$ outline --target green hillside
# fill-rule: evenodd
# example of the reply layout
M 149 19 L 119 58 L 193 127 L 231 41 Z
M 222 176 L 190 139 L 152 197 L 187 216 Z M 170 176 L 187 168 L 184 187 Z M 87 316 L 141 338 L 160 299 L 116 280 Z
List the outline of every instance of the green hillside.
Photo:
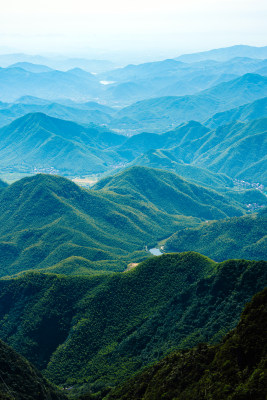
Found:
M 195 226 L 204 219 L 218 219 L 243 214 L 243 210 L 237 202 L 233 202 L 214 191 L 206 189 L 183 180 L 176 175 L 168 172 L 140 167 L 133 167 L 113 177 L 99 181 L 93 190 L 85 190 L 65 178 L 41 174 L 18 181 L 3 190 L 0 197 L 0 244 L 1 276 L 14 274 L 25 270 L 51 267 L 70 257 L 81 257 L 89 261 L 90 269 L 98 270 L 102 269 L 122 271 L 129 262 L 139 261 L 148 255 L 143 246 L 153 245 L 160 240 L 169 236 L 179 229 Z
M 120 159 L 115 152 L 108 149 L 111 146 L 117 145 L 125 141 L 124 137 L 111 132 L 101 127 L 92 127 L 86 128 L 73 122 L 53 118 L 41 113 L 28 114 L 14 121 L 10 124 L 0 129 L 0 144 L 1 168 L 11 168 L 23 171 L 32 172 L 34 168 L 47 168 L 51 167 L 62 172 L 74 174 L 78 172 L 92 173 L 105 171 L 108 164 L 112 165 Z
M 68 398 L 48 382 L 35 367 L 24 358 L 17 353 L 10 347 L 0 340 L 0 372 L 1 376 L 0 387 L 0 398 L 3 400 L 49 400 L 47 399 L 56 400 L 65 400 Z
M 32 273 L 13 279 L 0 280 L 0 336 L 40 368 L 44 369 L 46 377 L 59 384 L 77 382 L 79 386 L 86 382 L 85 389 L 91 389 L 96 392 L 108 386 L 118 384 L 140 369 L 158 360 L 175 348 L 187 348 L 203 341 L 216 342 L 230 329 L 234 327 L 243 306 L 256 292 L 263 289 L 267 281 L 267 273 L 266 262 L 234 260 L 218 264 L 207 258 L 196 253 L 189 252 L 180 254 L 169 254 L 149 259 L 128 272 L 87 277 Z
M 221 185 L 226 175 L 232 179 L 236 178 L 251 182 L 259 182 L 265 185 L 267 181 L 266 170 L 266 156 L 265 152 L 266 142 L 267 118 L 262 118 L 246 122 L 235 121 L 210 130 L 198 122 L 192 121 L 183 124 L 172 130 L 160 135 L 149 133 L 142 133 L 133 136 L 116 148 L 117 153 L 129 162 L 126 166 L 139 165 L 173 170 L 185 178 L 205 185 L 224 186 L 232 186 L 232 182 L 228 179 Z M 213 173 L 223 175 L 213 176 L 202 170 L 207 170 Z M 196 168 L 203 168 L 197 172 Z
M 19 99 L 12 103 L 7 103 L 0 107 L 0 126 L 4 126 L 16 119 L 30 113 L 43 113 L 51 117 L 58 118 L 65 120 L 73 121 L 79 124 L 87 124 L 94 123 L 98 125 L 107 124 L 112 120 L 111 116 L 115 110 L 107 106 L 102 105 L 95 102 L 77 103 L 67 99 L 63 100 L 51 101 L 31 96 L 21 96 Z
M 162 149 L 164 150 L 150 150 L 133 160 L 128 166 L 141 166 L 153 168 L 157 168 L 173 172 L 182 177 L 182 178 L 194 183 L 215 188 L 222 188 L 227 187 L 229 188 L 233 186 L 233 181 L 228 176 L 224 174 L 216 173 L 212 172 L 207 169 L 202 168 L 195 165 L 178 162 L 176 157 L 172 153 L 171 151 Z
M 256 119 L 267 117 L 267 97 L 257 100 L 256 101 L 224 112 L 218 113 L 213 116 L 209 120 L 205 122 L 205 126 L 207 126 L 211 128 L 215 128 L 222 125 L 228 124 L 234 121 L 242 121 L 247 122 Z
M 205 223 L 199 227 L 180 231 L 170 237 L 165 244 L 165 250 L 180 252 L 191 250 L 199 252 L 217 261 L 222 261 L 231 258 L 262 260 L 261 259 L 267 260 L 267 212 L 265 210 L 259 213 L 247 216 L 231 218 L 223 221 L 215 221 Z
M 179 214 L 210 219 L 218 219 L 223 218 L 223 213 L 230 215 L 237 212 L 236 208 L 237 204 L 232 205 L 226 198 L 214 191 L 188 182 L 172 172 L 137 166 L 128 169 L 120 173 L 113 177 L 108 177 L 101 180 L 94 185 L 93 189 L 97 190 L 101 193 L 106 193 L 111 192 L 122 195 L 127 193 L 130 198 L 140 203 L 141 202 L 151 203 L 159 209 L 170 214 Z
M 226 335 L 219 345 L 212 347 L 202 344 L 191 350 L 173 353 L 161 361 L 135 377 L 124 385 L 111 392 L 106 398 L 110 400 L 149 400 L 172 399 L 183 400 L 216 399 L 235 400 L 242 399 L 265 400 L 267 383 L 266 372 L 267 340 L 266 336 L 267 328 L 267 289 L 254 296 L 252 300 L 244 309 L 240 321 L 235 329 Z M 91 399 L 90 395 L 80 398 L 84 400 Z
M 261 182 L 266 182 L 267 176 L 264 170 L 264 165 L 266 168 L 267 163 L 266 150 L 265 152 L 266 145 L 267 119 L 263 118 L 246 124 L 237 123 L 232 125 L 227 125 L 217 129 L 210 137 L 200 148 L 195 155 L 194 160 L 195 163 L 216 172 L 224 173 L 232 177 L 241 177 L 251 179 L 251 175 L 245 174 L 245 170 L 249 169 L 253 164 L 262 162 L 262 168 L 259 174 L 261 177 Z
M 145 131 L 154 132 L 161 132 L 170 129 L 174 126 L 192 119 L 196 121 L 203 122 L 210 118 L 216 113 L 221 112 L 243 105 L 261 98 L 266 98 L 267 78 L 261 75 L 248 73 L 230 81 L 221 83 L 196 94 L 184 96 L 165 96 L 139 101 L 124 108 L 117 113 L 110 124 L 110 128 L 123 129 L 127 129 L 134 133 Z

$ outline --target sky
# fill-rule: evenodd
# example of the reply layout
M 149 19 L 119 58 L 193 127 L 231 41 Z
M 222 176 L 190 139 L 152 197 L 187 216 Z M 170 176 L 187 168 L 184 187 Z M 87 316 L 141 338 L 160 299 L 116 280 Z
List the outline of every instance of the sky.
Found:
M 134 53 L 149 57 L 176 56 L 181 54 L 240 44 L 262 46 L 267 44 L 267 0 L 261 0 L 160 0 L 94 0 L 2 0 L 0 19 L 0 53 L 23 52 L 34 54 L 55 53 L 88 57 L 95 56 L 105 57 L 120 53 Z

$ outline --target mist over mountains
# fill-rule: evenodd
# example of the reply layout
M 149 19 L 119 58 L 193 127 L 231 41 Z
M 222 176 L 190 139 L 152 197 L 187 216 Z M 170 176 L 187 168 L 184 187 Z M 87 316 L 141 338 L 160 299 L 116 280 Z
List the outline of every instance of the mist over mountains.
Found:
M 0 397 L 6 400 L 61 399 L 93 400 L 124 399 L 180 399 L 265 400 L 264 370 L 266 355 L 263 332 L 265 328 L 267 239 L 266 224 L 267 194 L 267 47 L 234 46 L 141 64 L 118 65 L 107 60 L 74 59 L 16 54 L 0 55 L 0 358 Z

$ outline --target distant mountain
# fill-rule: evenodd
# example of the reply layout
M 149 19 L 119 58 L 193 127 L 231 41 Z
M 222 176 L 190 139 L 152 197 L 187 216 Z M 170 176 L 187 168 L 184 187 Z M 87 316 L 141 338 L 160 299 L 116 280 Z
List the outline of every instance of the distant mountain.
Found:
M 256 180 L 260 179 L 261 183 L 266 184 L 267 180 L 266 170 L 267 160 L 266 154 L 267 126 L 267 118 L 252 121 L 248 124 L 240 123 L 235 123 L 219 127 L 198 150 L 194 157 L 194 163 L 203 167 L 208 168 L 213 171 L 227 174 L 228 176 L 250 180 L 252 179 Z M 249 171 L 257 163 L 258 174 L 252 173 L 253 169 Z
M 0 371 L 1 375 L 0 390 L 0 398 L 4 400 L 9 400 L 13 399 L 20 400 L 37 400 L 35 399 L 44 400 L 52 399 L 55 400 L 65 400 L 68 398 L 54 386 L 49 383 L 36 368 L 23 357 L 18 354 L 10 347 L 0 340 Z
M 45 65 L 29 63 L 30 62 L 18 62 L 14 64 L 8 66 L 8 68 L 20 68 L 25 70 L 26 71 L 35 73 L 39 73 L 52 71 L 52 69 Z
M 130 161 L 141 154 L 149 150 L 156 149 L 170 149 L 175 146 L 179 146 L 200 138 L 209 132 L 208 128 L 195 121 L 190 121 L 180 125 L 176 128 L 170 131 L 168 131 L 160 135 L 155 133 L 149 133 L 145 132 L 129 137 L 125 142 L 121 144 L 117 150 L 121 156 L 126 158 Z
M 112 101 L 116 100 L 128 104 L 140 100 L 163 96 L 181 96 L 194 94 L 200 91 L 234 79 L 246 73 L 261 73 L 256 71 L 262 71 L 263 76 L 267 64 L 266 60 L 253 59 L 245 57 L 237 57 L 223 62 L 209 61 L 205 61 L 188 64 L 179 62 L 174 60 L 166 60 L 150 63 L 146 63 L 138 65 L 129 65 L 123 68 L 113 70 L 100 75 L 101 79 L 109 82 L 103 95 L 107 100 Z
M 82 76 L 76 74 L 68 71 L 51 70 L 44 72 L 33 72 L 25 71 L 23 68 L 14 67 L 10 68 L 0 68 L 0 99 L 11 102 L 22 96 L 29 95 L 54 100 L 60 98 L 68 98 L 80 101 L 86 101 L 94 99 L 99 96 L 102 86 L 96 77 L 88 72 L 84 72 Z
M 199 252 L 217 261 L 222 261 L 231 258 L 267 260 L 267 238 L 266 234 L 267 228 L 267 211 L 265 210 L 257 214 L 241 217 L 236 217 L 221 221 L 208 222 L 195 229 L 187 229 L 179 232 L 168 239 L 165 245 L 165 251 L 170 251 L 181 252 L 191 250 Z
M 149 100 L 140 101 L 122 109 L 115 115 L 115 119 L 110 126 L 114 128 L 127 129 L 133 133 L 135 133 L 146 130 L 152 132 L 161 132 L 174 126 L 192 119 L 198 121 L 203 122 L 216 113 L 239 106 L 266 96 L 267 90 L 267 78 L 259 75 L 251 74 L 246 74 L 241 77 L 228 82 L 225 82 L 192 96 L 176 97 L 162 97 Z
M 223 61 L 228 60 L 234 57 L 247 57 L 252 58 L 267 59 L 267 46 L 261 47 L 250 46 L 244 45 L 236 45 L 234 46 L 216 49 L 211 50 L 198 53 L 189 54 L 185 54 L 180 56 L 175 59 L 182 62 L 196 62 L 204 60 L 210 60 Z
M 139 165 L 165 169 L 174 171 L 187 179 L 199 182 L 205 185 L 226 186 L 233 186 L 227 176 L 231 178 L 244 179 L 249 182 L 259 182 L 264 185 L 267 183 L 265 145 L 267 125 L 266 117 L 248 122 L 233 122 L 211 130 L 198 122 L 192 121 L 182 124 L 176 128 L 161 135 L 154 133 L 140 133 L 129 138 L 116 148 L 116 152 L 127 162 L 126 166 Z M 219 173 L 224 175 L 215 176 Z M 211 176 L 212 172 L 216 174 Z
M 110 393 L 106 398 L 110 400 L 121 399 L 138 400 L 162 398 L 188 400 L 198 400 L 206 397 L 207 392 L 211 398 L 222 399 L 230 398 L 237 399 L 241 396 L 245 399 L 252 397 L 256 400 L 263 400 L 266 392 L 265 378 L 266 350 L 267 312 L 266 308 L 267 296 L 266 289 L 253 297 L 250 303 L 246 305 L 236 328 L 227 334 L 219 345 L 211 347 L 201 343 L 195 348 L 186 351 L 176 352 L 169 355 L 158 363 L 150 367 Z
M 67 382 L 71 386 L 76 383 L 83 383 L 83 390 L 87 387 L 96 393 L 106 387 L 121 383 L 127 378 L 144 367 L 160 359 L 175 349 L 184 349 L 205 341 L 215 343 L 231 329 L 235 327 L 242 309 L 255 293 L 263 289 L 267 281 L 267 274 L 266 262 L 260 262 L 241 260 L 232 260 L 218 264 L 197 253 L 190 252 L 179 254 L 169 254 L 149 259 L 128 272 L 84 277 L 34 273 L 26 274 L 15 279 L 0 280 L 0 337 L 8 341 L 15 349 L 20 348 L 22 353 L 43 370 L 46 376 L 59 384 Z
M 219 113 L 217 113 L 210 118 L 210 119 L 205 122 L 205 126 L 207 126 L 210 128 L 215 128 L 219 126 L 228 124 L 234 121 L 243 121 L 247 122 L 256 119 L 267 117 L 267 97 L 260 99 L 255 101 L 233 109 Z
M 41 169 L 45 171 L 49 168 L 65 174 L 98 173 L 113 171 L 135 165 L 162 168 L 176 172 L 188 179 L 205 185 L 217 187 L 221 186 L 233 186 L 230 178 L 244 179 L 251 182 L 258 182 L 265 185 L 267 181 L 265 147 L 267 124 L 266 118 L 244 122 L 235 122 L 214 129 L 210 129 L 196 121 L 191 121 L 161 135 L 153 133 L 141 133 L 128 138 L 110 131 L 104 127 L 93 126 L 85 127 L 69 121 L 53 118 L 41 113 L 35 113 L 26 115 L 14 121 L 10 125 L 0 128 L 0 154 L 1 158 L 0 167 L 5 169 L 12 167 L 14 171 L 19 169 L 28 172 Z M 56 114 L 71 112 L 76 113 L 76 109 L 54 104 L 46 106 L 40 106 Z M 90 115 L 90 107 L 95 105 L 86 103 L 83 110 L 78 109 L 79 115 Z M 214 176 L 219 173 L 223 175 Z
M 154 244 L 163 238 L 168 237 L 179 229 L 195 226 L 205 219 L 218 219 L 243 214 L 243 209 L 238 203 L 211 190 L 189 183 L 172 173 L 140 167 L 134 167 L 111 178 L 103 179 L 91 190 L 85 190 L 64 178 L 40 174 L 16 182 L 0 192 L 0 238 L 1 276 L 15 274 L 24 270 L 46 268 L 51 267 L 73 256 L 90 260 L 86 267 L 92 269 L 123 270 L 130 261 L 147 257 L 144 247 Z
M 110 61 L 106 60 L 88 59 L 82 58 L 51 57 L 47 57 L 38 55 L 32 55 L 20 53 L 15 53 L 13 54 L 4 54 L 0 55 L 0 66 L 7 67 L 11 64 L 18 63 L 27 63 L 47 66 L 53 69 L 66 70 L 77 67 L 84 69 L 89 72 L 101 72 L 106 71 L 115 67 L 114 63 Z
M 212 187 L 214 188 L 231 187 L 233 186 L 233 181 L 227 175 L 223 174 L 217 174 L 210 171 L 206 169 L 196 166 L 197 165 L 186 164 L 182 162 L 178 162 L 176 157 L 170 151 L 166 150 L 150 150 L 145 153 L 134 159 L 133 161 L 129 163 L 129 166 L 142 166 L 154 168 L 158 168 L 174 172 L 178 175 L 189 181 L 199 184 Z
M 113 115 L 116 111 L 115 109 L 96 102 L 88 102 L 80 103 L 72 101 L 68 99 L 60 99 L 56 102 L 32 96 L 23 96 L 12 103 L 4 103 L 0 104 L 0 126 L 4 126 L 16 119 L 30 113 L 34 113 L 38 112 L 46 114 L 50 116 L 76 122 L 80 124 L 87 124 L 94 123 L 98 125 L 108 125 L 112 119 L 111 115 Z
M 206 90 L 200 93 L 203 97 L 208 96 L 217 100 L 227 102 L 227 108 L 238 106 L 256 100 L 265 96 L 267 89 L 267 78 L 260 75 L 248 73 L 238 78 L 228 82 L 222 83 L 216 86 Z M 222 107 L 222 104 L 219 106 Z
M 46 105 L 51 104 L 51 101 L 49 100 L 33 96 L 26 95 L 17 99 L 12 103 L 7 103 L 8 108 L 14 104 L 18 104 L 33 105 Z
M 36 113 L 32 114 L 28 114 L 14 121 L 10 124 L 0 129 L 0 148 L 1 160 L 0 164 L 2 168 L 6 166 L 10 166 L 30 172 L 35 168 L 52 168 L 74 174 L 78 171 L 86 171 L 86 173 L 102 172 L 106 170 L 108 164 L 112 165 L 119 159 L 118 155 L 108 148 L 113 145 L 117 145 L 125 141 L 124 137 L 116 134 L 104 128 L 98 127 L 92 127 L 86 128 L 73 122 L 65 121 L 59 119 L 53 118 L 41 113 Z

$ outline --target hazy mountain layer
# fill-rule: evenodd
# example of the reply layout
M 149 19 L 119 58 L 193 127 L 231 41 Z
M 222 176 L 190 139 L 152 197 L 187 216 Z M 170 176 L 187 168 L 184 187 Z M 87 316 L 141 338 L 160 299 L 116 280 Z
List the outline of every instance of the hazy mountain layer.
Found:
M 132 103 L 135 101 L 162 96 L 181 96 L 194 94 L 223 82 L 229 81 L 247 73 L 258 73 L 266 76 L 265 69 L 267 64 L 266 60 L 235 56 L 231 59 L 223 62 L 204 60 L 200 62 L 186 63 L 172 59 L 135 65 L 128 65 L 125 67 L 106 72 L 99 76 L 108 83 L 104 96 L 111 101 L 115 100 L 127 103 Z
M 48 99 L 69 98 L 75 100 L 87 100 L 97 98 L 100 91 L 101 93 L 102 86 L 99 81 L 94 75 L 79 68 L 75 68 L 68 71 L 51 70 L 43 72 L 30 72 L 20 67 L 12 68 L 0 68 L 0 82 L 1 100 L 8 101 L 13 101 L 22 96 L 27 95 L 40 97 Z
M 267 78 L 256 74 L 247 74 L 227 82 L 223 82 L 218 85 L 194 95 L 179 97 L 174 96 L 168 97 L 159 97 L 152 99 L 140 101 L 122 109 L 116 115 L 115 119 L 110 126 L 116 128 L 127 129 L 135 134 L 141 131 L 161 132 L 181 123 L 189 120 L 204 121 L 216 113 L 231 109 L 267 96 Z
M 0 142 L 1 168 L 13 168 L 22 171 L 32 172 L 34 168 L 47 168 L 51 167 L 62 172 L 74 174 L 78 172 L 82 172 L 91 173 L 105 171 L 108 164 L 111 166 L 119 160 L 118 155 L 108 147 L 117 145 L 125 141 L 124 137 L 116 134 L 104 128 L 94 126 L 87 128 L 69 121 L 65 121 L 49 117 L 46 114 L 37 113 L 33 114 L 29 114 L 14 121 L 9 125 L 0 129 Z
M 189 180 L 213 187 L 226 186 L 231 187 L 233 182 L 227 177 L 266 184 L 267 180 L 266 171 L 266 156 L 265 152 L 267 123 L 266 118 L 244 122 L 236 122 L 213 129 L 208 128 L 195 121 L 191 121 L 161 135 L 150 133 L 142 133 L 129 138 L 114 133 L 103 127 L 94 126 L 86 127 L 68 121 L 52 118 L 40 113 L 27 115 L 0 129 L 0 144 L 1 166 L 2 170 L 31 172 L 35 169 L 46 168 L 51 168 L 65 174 L 92 174 L 118 170 L 126 166 L 139 165 L 167 169 L 177 172 Z
M 97 103 L 91 102 L 86 103 L 77 105 L 70 102 L 69 105 L 57 103 L 54 103 L 44 100 L 45 104 L 42 104 L 42 99 L 39 100 L 31 96 L 29 101 L 25 98 L 21 98 L 22 103 L 18 102 L 9 104 L 6 104 L 0 108 L 0 126 L 6 125 L 14 120 L 27 114 L 40 112 L 52 117 L 63 119 L 76 122 L 80 124 L 87 124 L 94 123 L 98 125 L 108 124 L 112 119 L 109 113 L 115 112 L 111 108 L 103 106 Z
M 216 128 L 219 126 L 228 124 L 235 121 L 242 121 L 247 122 L 256 119 L 267 117 L 267 97 L 257 100 L 254 102 L 223 112 L 215 114 L 212 118 L 205 122 L 205 126 L 212 128 Z
M 178 57 L 176 59 L 186 62 L 196 62 L 204 60 L 216 60 L 220 61 L 224 60 L 228 60 L 234 57 L 246 57 L 257 58 L 262 59 L 260 58 L 267 59 L 267 46 L 259 47 L 243 45 L 236 45 L 233 46 L 206 51 L 197 53 L 189 54 L 185 54 Z

